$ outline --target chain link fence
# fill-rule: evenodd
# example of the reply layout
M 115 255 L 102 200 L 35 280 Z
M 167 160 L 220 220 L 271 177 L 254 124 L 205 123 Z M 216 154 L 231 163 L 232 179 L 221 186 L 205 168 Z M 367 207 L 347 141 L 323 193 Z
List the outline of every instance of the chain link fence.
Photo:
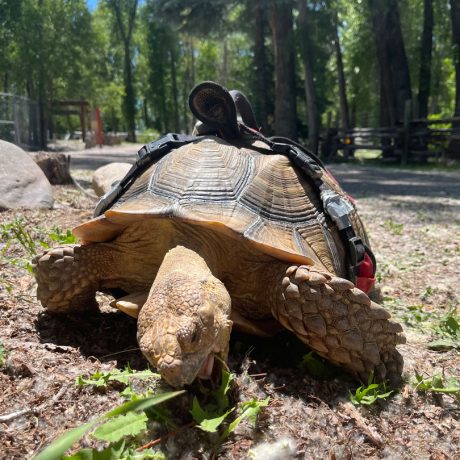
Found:
M 6 93 L 0 93 L 0 139 L 13 143 L 23 148 L 30 149 L 35 149 L 40 147 L 39 110 L 37 102 L 24 97 Z

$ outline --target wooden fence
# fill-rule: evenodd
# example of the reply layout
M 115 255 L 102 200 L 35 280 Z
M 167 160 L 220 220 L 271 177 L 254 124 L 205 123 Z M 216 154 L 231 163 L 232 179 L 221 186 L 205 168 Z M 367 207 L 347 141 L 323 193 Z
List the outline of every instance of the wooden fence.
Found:
M 446 154 L 456 158 L 460 158 L 460 117 L 441 119 L 411 119 L 406 115 L 403 123 L 390 127 L 356 127 L 351 129 L 335 128 L 328 128 L 322 138 L 321 149 L 321 156 L 326 159 L 337 157 L 339 149 L 345 158 L 353 157 L 355 151 L 360 149 L 381 151 L 383 159 L 397 161 L 403 164 L 413 161 L 425 161 L 429 157 L 437 157 Z

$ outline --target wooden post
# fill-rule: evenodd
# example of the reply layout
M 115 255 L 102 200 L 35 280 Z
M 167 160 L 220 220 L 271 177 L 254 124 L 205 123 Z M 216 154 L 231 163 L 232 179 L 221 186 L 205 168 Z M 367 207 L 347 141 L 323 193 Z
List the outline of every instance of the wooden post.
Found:
M 82 134 L 82 138 L 83 142 L 85 142 L 86 122 L 86 107 L 84 104 L 80 104 L 80 117 Z
M 404 120 L 403 133 L 404 137 L 403 142 L 403 149 L 401 159 L 401 165 L 406 165 L 408 161 L 409 157 L 409 149 L 410 133 L 410 129 L 411 111 L 412 103 L 410 99 L 405 100 L 404 113 Z

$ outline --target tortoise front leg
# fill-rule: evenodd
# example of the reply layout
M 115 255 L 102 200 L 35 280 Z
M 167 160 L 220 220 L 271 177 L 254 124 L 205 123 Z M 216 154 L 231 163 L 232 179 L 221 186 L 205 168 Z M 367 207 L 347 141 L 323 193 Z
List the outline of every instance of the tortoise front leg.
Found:
M 95 299 L 95 294 L 99 287 L 99 281 L 106 266 L 107 252 L 104 247 L 98 245 L 76 246 L 68 245 L 47 250 L 43 254 L 36 256 L 32 262 L 33 271 L 37 281 L 37 297 L 48 311 L 54 313 L 63 313 L 96 309 L 98 305 Z
M 400 381 L 403 363 L 402 357 L 396 349 L 396 345 L 406 342 L 400 324 L 390 320 L 390 314 L 383 308 L 370 300 L 366 294 L 355 287 L 353 283 L 311 266 L 292 266 L 287 269 L 283 280 L 277 306 L 273 312 L 274 316 L 287 328 L 294 332 L 299 338 L 320 355 L 350 372 L 365 383 L 371 371 L 377 380 L 389 379 L 393 384 Z

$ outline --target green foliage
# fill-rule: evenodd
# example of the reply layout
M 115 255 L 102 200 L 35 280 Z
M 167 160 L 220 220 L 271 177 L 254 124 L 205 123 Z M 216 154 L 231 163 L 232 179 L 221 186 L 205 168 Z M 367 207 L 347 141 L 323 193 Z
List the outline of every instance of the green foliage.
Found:
M 423 305 L 413 305 L 407 307 L 408 311 L 402 315 L 402 319 L 405 323 L 414 327 L 420 327 L 424 323 L 425 323 L 433 318 L 432 312 L 425 310 Z
M 306 372 L 310 375 L 316 378 L 321 378 L 325 379 L 331 377 L 333 373 L 330 365 L 323 360 L 319 357 L 313 352 L 309 352 L 309 353 L 303 356 L 298 368 Z
M 83 425 L 68 431 L 61 436 L 34 458 L 34 460 L 49 460 L 60 459 L 63 454 L 88 431 L 97 424 L 106 419 L 117 417 L 112 422 L 102 425 L 98 435 L 107 438 L 119 439 L 125 436 L 130 436 L 134 433 L 138 433 L 145 429 L 143 423 L 143 418 L 142 414 L 138 417 L 136 411 L 140 412 L 183 394 L 185 391 L 181 391 L 169 392 L 160 394 L 150 397 L 128 402 L 121 405 L 101 416 Z M 84 459 L 89 458 L 95 458 L 95 450 L 91 449 L 93 457 L 84 456 L 76 457 Z M 129 423 L 124 429 L 120 420 L 124 420 Z M 131 414 L 128 419 L 120 419 L 120 416 Z M 116 458 L 123 458 L 122 457 L 109 457 L 109 459 Z
M 440 338 L 429 343 L 428 347 L 433 350 L 442 351 L 455 348 L 460 349 L 460 318 L 455 308 L 452 308 L 445 316 L 441 317 L 437 323 L 433 327 L 434 331 Z
M 192 408 L 190 412 L 197 423 L 197 427 L 204 431 L 212 433 L 218 431 L 218 429 L 229 415 L 236 410 L 239 415 L 225 428 L 221 434 L 221 440 L 226 439 L 244 419 L 248 419 L 252 426 L 255 426 L 257 416 L 263 407 L 267 406 L 269 402 L 269 397 L 263 400 L 253 400 L 241 403 L 238 408 L 234 407 L 229 409 L 229 402 L 228 395 L 234 376 L 230 372 L 223 371 L 221 384 L 218 388 L 205 394 L 205 401 L 201 404 L 196 395 L 193 399 Z
M 127 385 L 132 378 L 135 378 L 143 380 L 154 379 L 159 379 L 160 375 L 151 371 L 150 369 L 139 371 L 132 370 L 129 365 L 123 370 L 116 369 L 106 372 L 97 371 L 86 379 L 81 375 L 76 378 L 76 386 L 83 386 L 90 385 L 101 388 L 106 388 L 109 383 L 115 381 Z
M 460 381 L 454 377 L 446 378 L 440 374 L 436 374 L 426 377 L 418 373 L 417 372 L 415 378 L 412 382 L 412 384 L 417 391 L 425 393 L 439 393 L 448 395 L 454 398 L 458 402 L 460 403 Z
M 6 360 L 7 354 L 4 346 L 0 341 L 0 368 L 4 367 Z
M 391 219 L 387 219 L 384 223 L 384 227 L 392 234 L 397 236 L 402 235 L 404 224 L 395 222 Z
M 75 243 L 77 240 L 72 234 L 70 230 L 63 231 L 59 227 L 55 226 L 47 233 L 42 229 L 33 229 L 21 218 L 17 217 L 9 223 L 0 224 L 0 241 L 4 242 L 0 247 L 0 258 L 4 258 L 9 264 L 25 269 L 32 273 L 32 267 L 30 263 L 30 259 L 36 256 L 40 248 L 49 248 L 53 243 L 64 244 Z M 12 289 L 12 284 L 4 277 L 0 275 L 0 284 L 4 285 L 9 293 Z M 10 251 L 13 255 L 9 255 Z
M 349 395 L 350 401 L 355 405 L 371 405 L 379 400 L 386 399 L 393 393 L 393 390 L 388 391 L 387 385 L 385 381 L 381 383 L 373 383 L 373 376 L 372 373 L 369 377 L 367 386 L 362 385 L 356 389 L 353 395 L 350 391 Z

